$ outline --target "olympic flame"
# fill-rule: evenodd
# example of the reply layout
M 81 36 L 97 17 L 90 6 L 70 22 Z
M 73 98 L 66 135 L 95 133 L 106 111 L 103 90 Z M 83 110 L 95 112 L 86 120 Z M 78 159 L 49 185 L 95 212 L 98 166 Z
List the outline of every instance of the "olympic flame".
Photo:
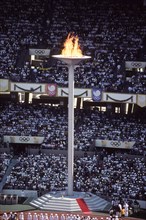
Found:
M 69 33 L 66 40 L 65 39 L 64 45 L 64 49 L 63 49 L 61 54 L 64 56 L 71 57 L 80 57 L 84 56 L 82 54 L 82 52 L 79 45 L 79 40 L 78 36 L 75 36 L 70 33 Z

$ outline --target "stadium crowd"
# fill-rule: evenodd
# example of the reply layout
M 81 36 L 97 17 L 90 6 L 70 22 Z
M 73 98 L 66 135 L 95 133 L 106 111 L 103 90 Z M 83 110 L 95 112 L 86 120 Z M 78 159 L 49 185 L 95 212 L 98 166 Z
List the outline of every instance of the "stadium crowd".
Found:
M 66 111 L 64 108 L 54 107 L 47 106 L 49 107 L 47 107 L 39 105 L 31 105 L 8 103 L 2 107 L 2 109 L 0 119 L 1 129 L 2 127 L 0 134 L 2 138 L 4 135 L 25 136 L 38 136 L 45 137 L 45 140 L 44 145 L 47 141 L 48 147 L 49 148 L 57 149 L 59 148 L 66 149 L 66 133 L 68 125 L 67 124 L 67 116 Z
M 110 154 L 105 150 L 103 150 L 98 153 L 91 156 L 88 155 L 81 157 L 76 156 L 74 166 L 74 191 L 80 191 L 91 192 L 98 195 L 106 196 L 106 198 L 114 198 L 114 197 L 119 199 L 124 198 L 128 200 L 133 199 L 146 200 L 146 191 L 145 186 L 146 172 L 146 163 L 143 157 L 137 158 L 133 157 L 131 158 L 117 155 L 112 153 Z M 50 154 L 49 155 L 43 154 L 37 155 L 20 155 L 18 159 L 18 163 L 14 166 L 10 174 L 7 178 L 4 188 L 6 189 L 37 190 L 40 196 L 46 192 L 51 191 L 65 190 L 67 186 L 67 158 L 62 154 L 58 155 Z
M 51 50 L 51 54 L 60 54 L 65 39 L 70 31 L 79 35 L 80 43 L 84 54 L 91 55 L 92 59 L 80 64 L 75 71 L 75 86 L 80 88 L 85 87 L 87 88 L 97 86 L 105 91 L 113 91 L 137 93 L 146 93 L 145 87 L 146 70 L 144 69 L 135 73 L 134 77 L 126 78 L 125 61 L 141 61 L 144 47 L 143 42 L 146 35 L 146 29 L 144 8 L 142 2 L 133 1 L 133 5 L 128 1 L 124 2 L 120 0 L 116 2 L 112 0 L 96 1 L 86 0 L 85 2 L 81 0 L 77 3 L 73 0 L 69 2 L 60 0 L 56 2 L 45 0 L 41 5 L 39 1 L 12 1 L 8 0 L 1 2 L 0 12 L 1 30 L 0 40 L 1 44 L 0 59 L 1 63 L 0 70 L 0 78 L 10 79 L 11 81 L 20 82 L 55 83 L 61 86 L 67 86 L 68 82 L 68 72 L 66 67 L 59 61 L 52 61 L 51 57 L 48 60 L 49 68 L 36 68 L 32 69 L 28 53 L 28 48 L 47 48 Z M 26 61 L 21 63 L 21 58 L 22 58 Z
M 86 151 L 86 157 L 75 157 L 75 167 L 74 186 L 76 191 L 89 191 L 109 198 L 116 197 L 121 198 L 124 194 L 127 199 L 136 199 L 145 200 L 145 192 L 146 166 L 144 157 L 145 143 L 146 143 L 145 136 L 145 120 L 141 114 L 141 118 L 136 115 L 123 115 L 110 112 L 100 112 L 98 108 L 91 109 L 75 109 L 75 119 L 76 123 L 75 130 L 75 149 Z M 0 121 L 1 130 L 0 134 L 2 140 L 4 135 L 18 136 L 44 136 L 45 138 L 41 146 L 41 149 L 67 149 L 67 110 L 61 106 L 38 105 L 21 103 L 6 103 L 0 105 L 1 112 Z M 11 173 L 7 176 L 7 180 L 4 188 L 6 189 L 37 190 L 40 195 L 48 191 L 65 190 L 67 186 L 67 158 L 63 155 L 46 155 L 42 153 L 38 155 L 19 155 L 18 163 L 13 168 Z M 134 141 L 135 143 L 133 149 L 129 151 L 123 150 L 121 156 L 116 155 L 117 149 L 115 149 L 115 153 L 110 153 L 108 151 L 95 147 L 96 148 L 90 148 L 93 143 L 96 138 L 104 140 L 105 139 L 121 141 Z M 13 154 L 2 154 L 1 156 L 3 160 L 1 164 L 1 170 L 0 175 L 2 180 Z M 91 149 L 95 152 L 94 156 L 89 156 L 87 152 Z M 137 157 L 129 157 L 129 152 L 131 156 L 137 154 Z
M 68 131 L 68 116 L 67 109 L 62 106 L 58 106 L 56 107 L 42 104 L 42 105 L 27 104 L 21 103 L 14 103 L 10 103 L 2 104 L 0 106 L 1 111 L 0 120 L 0 124 L 1 128 L 0 135 L 1 140 L 3 140 L 3 137 L 7 135 L 14 136 L 37 136 L 44 137 L 44 140 L 40 148 L 51 149 L 67 149 L 68 143 L 67 135 Z M 130 115 L 125 115 L 109 112 L 100 112 L 97 107 L 91 110 L 89 109 L 75 109 L 75 131 L 74 135 L 75 143 L 75 148 L 79 150 L 89 150 L 93 146 L 96 139 L 103 140 L 122 141 L 126 141 L 128 142 L 133 141 L 134 145 L 131 153 L 139 154 L 140 155 L 144 155 L 146 140 L 145 134 L 146 122 L 144 116 L 142 115 L 138 117 L 138 116 L 134 114 Z

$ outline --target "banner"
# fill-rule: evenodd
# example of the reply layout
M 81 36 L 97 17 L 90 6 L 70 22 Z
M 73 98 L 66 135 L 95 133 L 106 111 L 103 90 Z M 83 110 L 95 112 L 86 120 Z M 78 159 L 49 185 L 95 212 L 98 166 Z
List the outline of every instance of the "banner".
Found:
M 146 106 L 146 95 L 142 94 L 138 94 L 114 93 L 103 92 L 102 89 L 94 88 L 90 89 L 88 88 L 74 88 L 74 95 L 75 97 L 88 98 L 92 98 L 94 102 L 95 101 L 111 102 L 122 103 L 127 103 L 136 104 L 142 107 Z M 0 92 L 5 92 L 8 90 L 11 92 L 27 92 L 41 94 L 46 94 L 51 97 L 68 97 L 68 88 L 66 87 L 58 87 L 57 84 L 50 83 L 50 84 L 29 83 L 27 83 L 9 82 L 9 80 L 4 79 L 0 79 Z
M 9 143 L 14 143 L 29 144 L 41 144 L 43 142 L 44 138 L 45 137 L 31 136 L 4 136 L 4 142 Z
M 102 90 L 97 88 L 93 88 L 92 91 L 92 97 L 93 101 L 101 101 L 102 97 Z
M 108 102 L 108 101 L 110 102 L 125 103 L 136 103 L 136 95 L 134 94 L 126 94 L 120 93 L 122 94 L 118 93 L 105 93 L 107 92 L 103 93 L 103 101 Z
M 9 90 L 9 80 L 5 79 L 0 79 L 0 92 L 8 92 Z
M 146 66 L 146 62 L 132 61 L 126 61 L 125 63 L 125 67 L 126 69 L 130 69 L 137 68 L 135 69 L 139 68 L 143 68 L 143 70 Z
M 141 107 L 145 107 L 146 105 L 146 95 L 139 95 L 138 93 L 137 98 L 137 105 L 139 105 Z
M 92 95 L 91 89 L 84 89 L 74 88 L 74 96 L 77 97 L 82 97 L 89 98 L 90 97 L 91 99 Z M 58 86 L 58 96 L 64 97 L 68 97 L 68 88 L 59 88 Z
M 45 91 L 45 84 L 29 83 L 21 83 L 11 82 L 10 87 L 11 87 L 11 91 L 19 92 L 23 92 L 38 93 L 45 93 L 46 89 Z
M 29 49 L 29 55 L 43 56 L 49 56 L 50 54 L 50 49 Z
M 57 85 L 55 84 L 47 84 L 46 87 L 46 93 L 50 96 L 56 96 L 57 94 Z
M 132 149 L 134 144 L 136 143 L 134 141 L 130 142 L 126 141 L 122 142 L 123 141 L 108 140 L 104 140 L 96 139 L 95 142 L 95 146 L 98 147 L 114 148 L 130 149 Z

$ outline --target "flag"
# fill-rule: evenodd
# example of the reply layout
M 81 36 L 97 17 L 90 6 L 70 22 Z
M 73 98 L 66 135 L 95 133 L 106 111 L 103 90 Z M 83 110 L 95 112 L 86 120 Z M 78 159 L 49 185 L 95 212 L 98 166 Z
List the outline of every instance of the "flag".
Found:
M 57 85 L 55 84 L 47 84 L 46 87 L 46 93 L 50 96 L 56 96 L 57 92 Z
M 94 88 L 92 90 L 92 97 L 93 101 L 101 101 L 102 97 L 102 89 Z

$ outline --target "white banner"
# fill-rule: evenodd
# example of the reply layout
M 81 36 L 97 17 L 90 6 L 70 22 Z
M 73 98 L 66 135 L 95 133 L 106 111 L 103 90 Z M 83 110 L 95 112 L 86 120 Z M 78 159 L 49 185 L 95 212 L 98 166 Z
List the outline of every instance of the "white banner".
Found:
M 9 90 L 9 80 L 5 79 L 0 79 L 0 92 L 8 92 Z
M 82 89 L 74 88 L 74 96 L 79 97 L 85 97 L 89 98 L 90 97 L 91 99 L 92 95 L 92 90 L 90 89 Z M 58 96 L 68 97 L 68 88 L 59 88 L 58 86 Z
M 44 138 L 45 137 L 31 136 L 4 136 L 4 142 L 13 143 L 29 144 L 41 144 L 43 142 Z
M 102 101 L 109 102 L 125 103 L 136 103 L 136 95 L 134 94 L 126 94 L 120 93 L 122 94 L 118 93 L 108 93 L 104 92 L 103 94 L 103 98 Z
M 138 93 L 137 98 L 137 105 L 139 105 L 141 107 L 145 107 L 146 105 L 146 95 L 139 95 Z
M 98 147 L 114 148 L 121 148 L 128 149 L 132 149 L 134 144 L 136 143 L 134 142 L 130 142 L 126 141 L 122 142 L 123 141 L 108 140 L 104 140 L 96 139 L 95 142 L 95 146 Z
M 11 82 L 10 87 L 11 87 L 11 91 L 19 92 L 23 92 L 38 93 L 45 93 L 46 91 L 46 84 L 29 83 L 23 83 Z
M 132 61 L 126 61 L 125 64 L 125 68 L 128 69 L 139 68 L 143 68 L 143 70 L 146 66 L 146 62 Z
M 49 56 L 50 54 L 50 49 L 29 49 L 29 55 L 43 56 Z

